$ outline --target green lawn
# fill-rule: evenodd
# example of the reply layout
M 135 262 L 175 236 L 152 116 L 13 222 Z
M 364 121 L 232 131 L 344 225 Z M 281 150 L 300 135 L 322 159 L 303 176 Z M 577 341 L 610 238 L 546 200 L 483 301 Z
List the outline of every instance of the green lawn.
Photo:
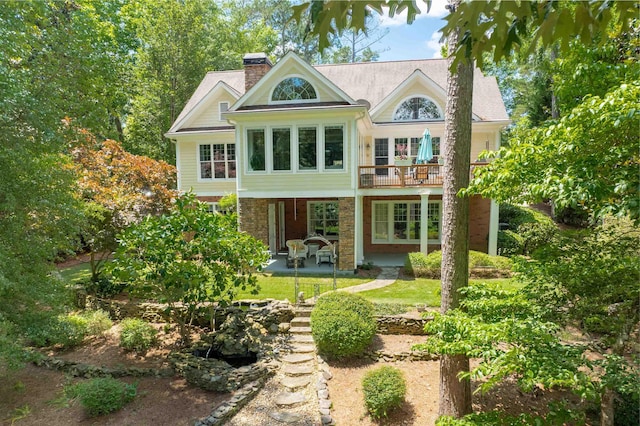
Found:
M 251 294 L 250 291 L 239 291 L 235 299 L 262 299 L 271 298 L 279 300 L 287 299 L 291 301 L 295 301 L 295 277 L 292 275 L 270 274 L 258 274 L 258 281 L 260 289 L 258 295 Z M 333 277 L 328 275 L 304 275 L 298 277 L 299 286 L 309 288 L 318 283 L 324 289 L 333 284 Z M 371 281 L 371 278 L 364 278 L 353 276 L 338 276 L 336 282 L 338 289 L 361 284 Z
M 390 286 L 374 290 L 358 293 L 372 302 L 377 303 L 389 303 L 413 306 L 417 304 L 425 304 L 429 307 L 440 307 L 440 290 L 441 284 L 440 280 L 419 278 L 415 279 L 411 278 L 405 278 L 398 280 Z M 505 289 L 517 289 L 518 285 L 512 279 L 485 279 L 481 280 L 470 280 L 470 283 L 489 282 L 497 284 L 501 286 Z
M 293 275 L 271 274 L 258 274 L 258 281 L 260 288 L 260 292 L 256 295 L 251 294 L 249 290 L 244 291 L 240 290 L 237 295 L 236 299 L 263 299 L 270 298 L 280 300 L 288 299 L 291 301 L 295 301 L 295 279 Z M 59 271 L 64 280 L 70 283 L 75 283 L 79 281 L 90 277 L 90 267 L 89 263 L 82 263 Z M 313 276 L 305 275 L 298 278 L 300 286 L 309 288 L 317 283 L 321 284 L 322 288 L 332 285 L 334 278 L 330 275 L 321 275 Z M 373 280 L 369 278 L 362 278 L 354 276 L 342 276 L 337 278 L 337 287 L 342 288 L 361 284 Z M 307 288 L 304 293 L 308 293 Z
M 60 274 L 65 281 L 72 284 L 76 283 L 82 280 L 90 278 L 91 274 L 90 263 L 86 262 L 87 263 L 81 263 L 77 265 L 67 268 L 59 270 Z

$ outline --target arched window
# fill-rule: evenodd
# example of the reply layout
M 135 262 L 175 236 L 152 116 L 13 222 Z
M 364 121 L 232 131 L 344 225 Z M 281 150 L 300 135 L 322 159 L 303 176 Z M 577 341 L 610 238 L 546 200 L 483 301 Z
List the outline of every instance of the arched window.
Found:
M 317 99 L 316 93 L 312 85 L 307 81 L 299 77 L 291 77 L 280 82 L 274 90 L 272 96 L 272 101 L 285 101 L 300 100 Z
M 426 98 L 420 97 L 413 97 L 403 102 L 396 110 L 393 117 L 394 121 L 430 120 L 442 119 L 442 115 L 437 105 L 432 101 Z

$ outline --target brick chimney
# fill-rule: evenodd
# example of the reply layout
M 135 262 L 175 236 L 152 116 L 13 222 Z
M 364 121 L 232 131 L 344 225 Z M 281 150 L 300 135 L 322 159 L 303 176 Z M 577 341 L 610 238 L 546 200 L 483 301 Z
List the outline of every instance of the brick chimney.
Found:
M 250 90 L 267 72 L 271 69 L 272 65 L 265 53 L 247 53 L 243 58 L 243 62 L 245 74 L 245 92 Z

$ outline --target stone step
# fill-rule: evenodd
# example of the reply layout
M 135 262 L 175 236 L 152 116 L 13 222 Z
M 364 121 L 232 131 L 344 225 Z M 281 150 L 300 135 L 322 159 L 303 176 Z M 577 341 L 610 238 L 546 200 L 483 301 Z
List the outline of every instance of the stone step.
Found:
M 310 364 L 285 364 L 282 368 L 282 372 L 287 376 L 292 377 L 301 376 L 312 375 L 315 371 L 314 365 Z
M 283 377 L 280 381 L 281 384 L 290 391 L 294 391 L 298 390 L 307 386 L 311 383 L 312 378 L 308 374 L 303 376 L 287 376 Z
M 293 335 L 292 335 L 289 341 L 289 342 L 293 344 L 300 343 L 314 343 L 313 337 L 309 334 L 295 334 Z
M 299 308 L 295 310 L 295 312 L 297 317 L 306 317 L 306 318 L 310 317 L 312 310 L 312 308 Z
M 276 396 L 275 401 L 276 405 L 283 407 L 292 407 L 300 404 L 305 402 L 306 398 L 304 394 L 297 392 L 284 392 Z
M 290 354 L 283 357 L 282 356 L 282 361 L 289 364 L 298 364 L 308 362 L 310 362 L 314 360 L 314 356 L 310 354 Z
M 311 331 L 311 327 L 297 327 L 291 326 L 289 330 L 290 333 L 292 334 L 311 335 L 312 329 Z
M 291 347 L 289 351 L 292 353 L 296 354 L 311 353 L 315 353 L 316 349 L 315 345 L 311 344 L 303 344 L 297 343 Z
M 297 413 L 281 411 L 274 411 L 269 413 L 269 416 L 275 420 L 281 423 L 288 424 L 294 424 L 298 423 L 303 420 L 303 416 L 301 414 Z
M 292 327 L 309 327 L 310 325 L 310 318 L 308 317 L 296 317 L 291 320 L 290 325 Z

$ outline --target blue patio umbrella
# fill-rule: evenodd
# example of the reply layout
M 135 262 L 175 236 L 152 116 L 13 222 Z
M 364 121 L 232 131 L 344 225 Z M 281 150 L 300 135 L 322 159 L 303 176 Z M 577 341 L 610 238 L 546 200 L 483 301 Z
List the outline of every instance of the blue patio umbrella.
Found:
M 416 164 L 424 164 L 429 162 L 433 157 L 433 150 L 432 141 L 429 130 L 427 128 L 423 134 L 420 143 L 418 151 L 416 158 Z

